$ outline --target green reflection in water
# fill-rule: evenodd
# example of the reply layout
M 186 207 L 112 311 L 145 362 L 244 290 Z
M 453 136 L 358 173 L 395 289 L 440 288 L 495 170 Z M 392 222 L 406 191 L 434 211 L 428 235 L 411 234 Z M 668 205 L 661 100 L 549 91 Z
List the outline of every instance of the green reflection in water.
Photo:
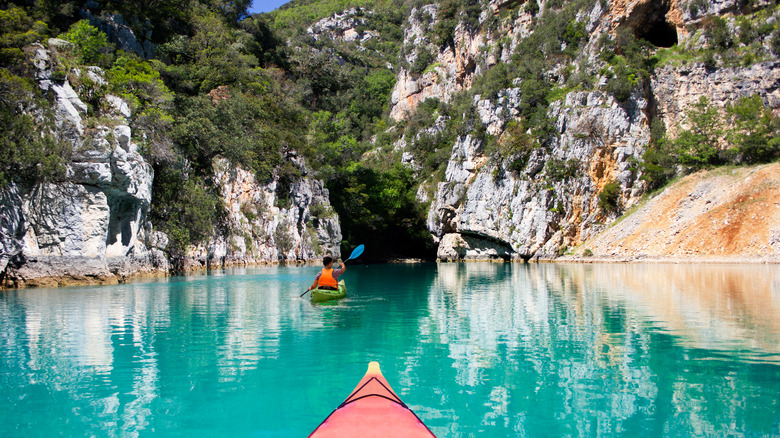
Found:
M 328 305 L 313 305 L 300 295 L 319 268 L 279 267 L 238 270 L 105 287 L 24 290 L 0 293 L 0 436 L 214 436 L 306 436 L 351 391 L 370 360 L 378 360 L 395 389 L 438 436 L 467 436 L 780 435 L 780 273 L 775 266 L 614 265 L 532 265 L 476 263 L 352 266 L 346 275 L 350 296 Z

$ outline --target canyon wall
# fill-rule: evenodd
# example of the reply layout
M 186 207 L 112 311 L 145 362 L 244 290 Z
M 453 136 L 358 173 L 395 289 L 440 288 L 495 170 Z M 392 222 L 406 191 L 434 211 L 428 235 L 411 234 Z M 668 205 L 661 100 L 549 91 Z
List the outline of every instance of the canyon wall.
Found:
M 51 102 L 55 121 L 52 134 L 70 150 L 63 179 L 24 186 L 15 183 L 0 191 L 0 275 L 4 286 L 13 287 L 113 283 L 138 275 L 167 275 L 172 269 L 170 255 L 166 250 L 170 240 L 166 234 L 155 229 L 148 216 L 152 201 L 153 167 L 138 145 L 139 135 L 130 128 L 131 110 L 127 102 L 115 95 L 107 95 L 100 114 L 88 114 L 88 106 L 68 79 L 56 78 L 52 68 L 52 52 L 70 46 L 67 41 L 50 39 L 47 47 L 33 46 L 37 85 Z M 185 252 L 184 269 L 242 264 L 315 261 L 326 253 L 338 254 L 341 234 L 338 218 L 330 206 L 327 192 L 321 181 L 303 178 L 293 183 L 291 198 L 286 208 L 276 206 L 278 176 L 266 185 L 256 182 L 252 173 L 218 158 L 215 162 L 217 188 L 228 214 L 226 231 L 216 233 L 207 243 L 188 247 Z M 76 74 L 99 84 L 106 84 L 106 75 L 99 67 L 90 67 Z M 305 163 L 292 152 L 288 158 L 305 174 Z
M 676 136 L 686 110 L 704 96 L 721 112 L 740 98 L 757 95 L 777 113 L 780 109 L 780 64 L 775 58 L 742 66 L 706 66 L 702 61 L 672 60 L 653 69 L 649 79 L 636 85 L 626 101 L 618 101 L 606 88 L 608 77 L 596 72 L 606 64 L 600 60 L 598 41 L 604 35 L 613 36 L 622 27 L 662 48 L 677 45 L 694 49 L 706 41 L 700 24 L 708 13 L 723 17 L 733 35 L 737 34 L 735 13 L 742 7 L 734 2 L 707 2 L 707 10 L 695 10 L 676 1 L 625 1 L 595 2 L 592 8 L 578 16 L 590 38 L 578 57 L 598 76 L 596 85 L 592 91 L 570 91 L 549 105 L 548 116 L 555 121 L 556 131 L 547 147 L 534 150 L 520 171 L 490 158 L 485 141 L 471 135 L 459 136 L 454 144 L 444 180 L 437 183 L 431 193 L 421 189 L 420 200 L 431 199 L 427 225 L 438 245 L 439 260 L 522 260 L 555 258 L 599 234 L 649 191 L 638 164 L 650 142 L 652 120 L 659 119 L 670 136 Z M 497 63 L 507 61 L 519 40 L 528 36 L 533 18 L 523 10 L 522 2 L 489 2 L 479 19 L 483 22 L 511 3 L 513 20 L 503 20 L 499 32 L 469 32 L 460 24 L 456 30 L 455 47 L 437 51 L 434 64 L 414 80 L 403 68 L 393 93 L 391 115 L 398 120 L 409 116 L 420 102 L 433 97 L 446 102 L 457 92 L 467 88 L 483 73 Z M 495 100 L 475 96 L 474 104 L 488 133 L 500 139 L 504 137 L 524 98 L 518 87 L 501 90 Z M 417 20 L 421 13 L 412 12 L 405 35 L 407 45 L 432 47 L 422 35 L 425 24 Z M 599 195 L 607 184 L 618 184 L 617 210 L 611 212 L 599 207 Z M 435 18 L 436 7 L 430 4 L 422 9 Z M 569 173 L 561 174 L 560 165 L 569 166 Z M 555 78 L 557 67 L 548 72 Z M 775 244 L 767 250 L 778 252 Z M 769 4 L 755 4 L 758 9 Z

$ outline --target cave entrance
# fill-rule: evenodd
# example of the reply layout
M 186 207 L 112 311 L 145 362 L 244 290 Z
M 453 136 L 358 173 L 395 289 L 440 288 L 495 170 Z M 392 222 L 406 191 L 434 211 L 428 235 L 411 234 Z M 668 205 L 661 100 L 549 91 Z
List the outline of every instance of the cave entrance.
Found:
M 676 28 L 664 20 L 661 22 L 655 22 L 652 27 L 645 32 L 637 34 L 636 36 L 649 42 L 657 47 L 670 48 L 678 43 Z
M 628 22 L 635 36 L 645 40 L 657 47 L 669 48 L 678 43 L 677 32 L 675 26 L 667 21 L 666 17 L 670 10 L 670 0 L 658 1 L 648 2 L 635 8 L 629 17 Z

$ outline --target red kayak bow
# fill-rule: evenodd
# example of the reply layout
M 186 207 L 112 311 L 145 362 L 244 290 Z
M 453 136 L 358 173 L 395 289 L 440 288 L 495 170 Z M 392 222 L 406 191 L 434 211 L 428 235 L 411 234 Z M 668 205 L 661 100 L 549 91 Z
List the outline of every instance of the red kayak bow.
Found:
M 410 409 L 406 406 L 392 389 L 382 374 L 378 362 L 370 362 L 367 372 L 350 396 L 319 425 L 308 437 L 313 438 L 348 438 L 352 437 L 369 438 L 397 437 L 416 438 L 430 438 L 435 436 Z

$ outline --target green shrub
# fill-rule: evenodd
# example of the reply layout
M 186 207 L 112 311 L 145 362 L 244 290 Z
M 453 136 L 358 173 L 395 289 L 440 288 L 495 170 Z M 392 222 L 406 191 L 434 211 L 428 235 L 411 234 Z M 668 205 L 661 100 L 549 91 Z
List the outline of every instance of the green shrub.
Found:
M 749 45 L 753 43 L 759 36 L 757 31 L 750 21 L 744 17 L 740 17 L 738 21 L 739 29 L 739 39 L 741 43 L 745 45 Z
M 130 102 L 134 111 L 141 112 L 149 108 L 167 109 L 174 97 L 162 80 L 159 72 L 148 62 L 133 54 L 126 53 L 118 57 L 108 73 L 109 81 L 117 93 Z
M 212 98 L 208 96 L 180 97 L 175 102 L 175 120 L 171 133 L 172 140 L 183 150 L 184 156 L 196 164 L 199 171 L 210 175 L 213 157 L 223 156 L 232 163 L 253 171 L 258 181 L 263 183 L 272 179 L 273 171 L 284 164 L 281 154 L 282 147 L 298 150 L 302 149 L 305 134 L 303 120 L 297 110 L 286 107 L 283 103 L 283 97 L 269 92 L 260 96 L 234 89 L 224 89 L 224 98 Z
M 681 131 L 674 141 L 674 150 L 681 164 L 694 168 L 700 168 L 705 166 L 722 164 L 723 160 L 719 146 L 719 139 L 722 134 L 720 117 L 717 108 L 711 105 L 708 99 L 702 95 L 699 101 L 691 106 L 684 116 L 685 121 L 689 128 Z
M 534 16 L 539 12 L 540 8 L 538 3 L 537 0 L 528 0 L 525 5 L 524 7 L 524 11 L 529 14 L 533 16 Z
M 155 225 L 167 234 L 171 241 L 166 249 L 173 262 L 175 269 L 182 269 L 187 246 L 205 242 L 218 230 L 225 231 L 226 210 L 221 200 L 205 179 L 187 174 L 182 167 L 156 167 L 153 184 L 152 205 L 150 217 Z
M 553 181 L 564 181 L 565 179 L 575 177 L 580 167 L 580 162 L 575 159 L 564 160 L 553 157 L 547 161 L 545 168 L 548 178 Z
M 772 32 L 769 42 L 770 40 L 770 46 L 772 50 L 776 55 L 780 55 L 780 27 L 778 27 Z
M 622 67 L 618 67 L 613 76 L 608 79 L 606 87 L 606 91 L 614 96 L 619 102 L 624 103 L 629 99 L 633 90 L 638 84 L 638 80 L 635 74 L 630 72 L 629 68 Z
M 426 48 L 420 47 L 417 51 L 417 55 L 413 63 L 410 68 L 410 72 L 413 77 L 419 77 L 432 62 L 435 58 L 432 52 Z
M 60 142 L 49 133 L 53 126 L 53 121 L 47 117 L 40 123 L 29 114 L 38 113 L 49 115 L 40 110 L 44 102 L 35 102 L 34 97 L 38 92 L 38 88 L 23 78 L 13 75 L 5 69 L 0 68 L 0 188 L 7 186 L 11 182 L 26 184 L 55 180 L 64 177 L 66 168 L 64 164 L 70 157 L 71 145 Z
M 90 25 L 88 20 L 80 20 L 72 25 L 66 33 L 60 37 L 74 43 L 78 48 L 78 55 L 80 63 L 89 65 L 93 64 L 105 67 L 110 67 L 113 56 L 110 51 L 112 49 L 108 43 L 106 35 L 94 26 Z
M 566 52 L 572 56 L 576 55 L 578 49 L 582 41 L 587 39 L 588 35 L 585 29 L 585 22 L 573 20 L 567 24 L 562 37 L 563 41 L 566 45 Z
M 695 17 L 701 12 L 705 12 L 709 6 L 709 0 L 689 0 L 687 6 L 688 6 L 688 10 L 691 15 Z
M 715 52 L 713 50 L 705 49 L 701 58 L 704 65 L 706 69 L 712 70 L 716 69 L 718 65 L 718 62 L 715 56 Z
M 727 134 L 728 141 L 737 151 L 739 161 L 746 164 L 769 162 L 780 157 L 780 119 L 774 115 L 771 109 L 765 106 L 760 96 L 755 95 L 750 97 L 743 97 L 734 104 L 727 107 L 727 113 L 733 118 L 734 126 Z
M 591 257 L 595 254 L 589 249 L 585 249 L 583 253 L 583 256 L 587 257 Z
M 48 28 L 46 24 L 40 21 L 35 21 L 22 9 L 14 5 L 5 10 L 0 10 L 0 67 L 4 67 L 14 74 L 20 74 L 30 73 L 30 63 L 26 62 L 25 56 L 22 49 L 29 44 L 43 40 L 48 33 Z
M 726 21 L 722 18 L 715 15 L 708 15 L 702 22 L 704 33 L 711 47 L 719 51 L 725 50 L 727 48 L 732 44 L 731 36 Z
M 663 121 L 659 118 L 654 118 L 651 124 L 651 137 L 649 146 L 645 151 L 642 157 L 642 161 L 639 166 L 642 172 L 641 179 L 647 183 L 650 190 L 659 188 L 666 184 L 667 181 L 675 175 L 678 164 L 678 157 L 674 154 L 669 141 L 666 137 L 665 127 Z
M 619 199 L 621 187 L 618 181 L 614 181 L 607 183 L 598 195 L 599 200 L 598 204 L 601 209 L 608 212 L 617 212 L 619 205 Z

